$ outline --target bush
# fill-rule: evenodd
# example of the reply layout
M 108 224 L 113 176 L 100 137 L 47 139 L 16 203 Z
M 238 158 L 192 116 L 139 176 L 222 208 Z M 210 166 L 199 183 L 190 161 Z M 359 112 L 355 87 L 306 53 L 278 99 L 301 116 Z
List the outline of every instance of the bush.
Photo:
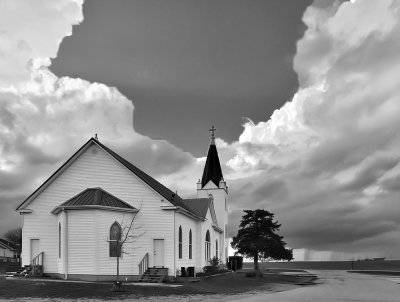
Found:
M 211 266 L 217 267 L 221 265 L 222 263 L 222 262 L 219 258 L 215 257 L 214 257 L 207 262 L 209 262 Z
M 203 271 L 206 273 L 210 273 L 212 276 L 212 274 L 216 274 L 218 270 L 218 266 L 205 266 L 204 268 L 203 266 Z

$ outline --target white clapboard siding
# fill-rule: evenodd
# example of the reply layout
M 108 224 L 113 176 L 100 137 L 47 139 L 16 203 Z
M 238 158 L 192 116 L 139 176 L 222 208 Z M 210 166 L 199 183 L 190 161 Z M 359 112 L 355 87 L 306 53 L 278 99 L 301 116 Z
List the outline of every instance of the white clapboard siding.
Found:
M 223 232 L 218 242 L 220 244 L 221 254 L 219 249 L 219 257 L 222 261 L 226 260 L 228 248 L 228 240 L 226 235 L 226 231 L 228 222 L 228 211 L 229 205 L 227 192 L 223 189 L 216 187 L 211 181 L 203 188 L 198 190 L 197 193 L 199 198 L 206 198 L 212 195 L 215 212 L 218 226 Z
M 87 210 L 80 210 L 78 211 L 72 211 L 67 214 L 68 224 L 68 267 L 68 274 L 89 274 L 91 275 L 96 273 L 95 258 L 95 249 L 96 245 L 95 241 L 96 237 L 96 230 L 94 226 L 95 217 L 95 211 Z
M 160 210 L 160 206 L 169 204 L 157 193 L 111 156 L 96 145 L 92 145 L 61 174 L 27 207 L 34 212 L 24 215 L 24 231 L 22 261 L 24 265 L 30 262 L 30 256 L 29 243 L 31 238 L 40 239 L 42 249 L 45 253 L 44 262 L 44 269 L 46 273 L 58 273 L 58 217 L 50 213 L 54 208 L 87 188 L 94 187 L 100 187 L 119 198 L 139 209 L 140 213 L 137 217 L 137 225 L 145 231 L 145 235 L 140 239 L 141 248 L 136 251 L 137 259 L 142 258 L 148 251 L 150 256 L 150 265 L 153 265 L 153 238 L 165 239 L 165 250 L 173 251 L 173 212 Z M 173 253 L 165 253 L 165 266 L 173 270 Z M 137 271 L 137 265 L 133 265 L 133 269 Z M 100 226 L 102 217 L 97 221 Z
M 182 267 L 187 267 L 191 266 L 196 267 L 196 234 L 197 230 L 196 228 L 197 222 L 194 220 L 180 213 L 176 213 L 176 236 L 175 234 L 176 241 L 176 249 L 175 247 L 176 254 L 176 264 L 178 270 Z M 179 259 L 179 250 L 178 246 L 179 242 L 179 226 L 183 227 L 182 228 L 182 259 Z M 190 229 L 192 232 L 192 259 L 189 259 L 189 233 Z
M 128 233 L 127 229 L 134 216 L 134 213 L 123 213 L 104 211 L 99 210 L 96 215 L 98 232 L 97 259 L 96 267 L 98 268 L 97 274 L 104 275 L 116 274 L 117 264 L 117 258 L 109 256 L 109 233 L 111 225 L 115 222 L 118 222 L 123 230 L 122 239 Z M 120 274 L 138 274 L 137 265 L 140 260 L 139 254 L 145 254 L 148 250 L 148 245 L 141 246 L 141 238 L 137 240 L 128 239 L 122 246 L 122 255 L 119 260 L 120 264 Z M 137 223 L 136 223 L 141 213 L 136 215 L 132 228 L 128 235 L 132 236 L 137 235 Z
M 209 208 L 206 215 L 206 219 L 201 225 L 201 236 L 200 238 L 202 254 L 200 259 L 200 263 L 201 267 L 203 267 L 210 264 L 209 263 L 205 258 L 205 243 L 206 233 L 208 229 L 210 233 L 210 258 L 212 258 L 217 255 L 215 255 L 215 239 L 219 238 L 219 234 L 212 226 L 212 218 L 210 212 Z

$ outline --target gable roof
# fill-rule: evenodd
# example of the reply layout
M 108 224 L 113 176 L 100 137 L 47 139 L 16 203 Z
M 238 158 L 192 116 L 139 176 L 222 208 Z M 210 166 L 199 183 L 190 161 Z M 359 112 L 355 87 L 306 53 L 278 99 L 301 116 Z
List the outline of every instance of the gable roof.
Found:
M 75 209 L 73 210 L 82 209 L 98 209 L 115 210 L 133 212 L 137 212 L 138 210 L 132 206 L 111 194 L 104 190 L 100 188 L 88 188 L 83 191 L 55 208 L 51 213 L 56 214 L 65 209 Z
M 183 201 L 185 204 L 189 209 L 203 220 L 205 219 L 208 211 L 209 208 L 210 210 L 210 214 L 212 218 L 212 221 L 215 226 L 218 226 L 217 220 L 216 218 L 215 211 L 212 199 L 208 198 L 197 198 L 193 199 L 184 199 Z
M 94 138 L 91 138 L 79 149 L 57 170 L 38 188 L 21 203 L 15 210 L 20 210 L 25 209 L 28 204 L 32 201 L 59 175 L 93 144 L 95 144 L 105 151 L 124 166 L 148 185 L 168 201 L 175 206 L 181 207 L 188 211 L 190 211 L 183 202 L 181 197 L 164 186 L 156 180 L 129 162 Z
M 167 200 L 175 206 L 183 207 L 184 209 L 189 210 L 185 205 L 182 198 L 178 195 L 141 170 L 119 155 L 104 145 L 97 141 L 95 142 L 100 146 L 127 168 L 142 180 L 157 192 Z
M 216 147 L 214 143 L 211 143 L 208 152 L 205 166 L 203 171 L 202 182 L 201 180 L 202 188 L 210 181 L 211 181 L 218 187 L 219 187 L 219 183 L 223 178 L 222 172 L 219 159 L 218 154 Z

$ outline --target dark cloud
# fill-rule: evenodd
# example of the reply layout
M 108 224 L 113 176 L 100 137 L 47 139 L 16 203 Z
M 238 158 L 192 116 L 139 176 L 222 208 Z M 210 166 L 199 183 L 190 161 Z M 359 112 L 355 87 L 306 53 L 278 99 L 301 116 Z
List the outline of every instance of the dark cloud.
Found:
M 84 22 L 74 29 L 74 34 L 62 42 L 58 56 L 53 61 L 51 68 L 59 76 L 79 77 L 117 87 L 125 95 L 132 99 L 136 107 L 135 116 L 135 127 L 137 131 L 156 139 L 161 138 L 166 139 L 180 148 L 202 157 L 202 149 L 209 136 L 204 135 L 213 123 L 218 127 L 218 136 L 230 141 L 235 140 L 242 130 L 240 124 L 242 117 L 249 117 L 255 120 L 264 120 L 276 109 L 286 102 L 297 89 L 297 77 L 292 68 L 292 59 L 296 50 L 296 40 L 303 36 L 304 26 L 301 20 L 302 13 L 312 0 L 253 1 L 249 3 L 235 0 L 171 1 L 88 1 L 84 3 Z M 197 139 L 187 139 L 188 135 Z

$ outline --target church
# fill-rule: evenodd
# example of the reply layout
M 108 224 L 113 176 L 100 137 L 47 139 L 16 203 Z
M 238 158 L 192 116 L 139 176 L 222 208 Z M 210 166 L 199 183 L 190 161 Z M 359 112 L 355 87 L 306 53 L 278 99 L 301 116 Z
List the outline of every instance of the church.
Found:
M 197 198 L 185 199 L 172 191 L 100 142 L 97 137 L 90 139 L 24 201 L 15 209 L 21 214 L 23 222 L 21 262 L 23 266 L 32 265 L 47 275 L 70 280 L 89 280 L 96 281 L 115 280 L 118 260 L 121 280 L 137 280 L 152 269 L 161 269 L 166 275 L 175 276 L 183 271 L 192 275 L 201 271 L 211 258 L 216 257 L 225 262 L 228 255 L 227 227 L 228 221 L 228 188 L 224 180 L 216 147 L 213 126 L 211 140 L 202 177 L 197 184 Z M 118 244 L 126 238 L 124 245 Z

